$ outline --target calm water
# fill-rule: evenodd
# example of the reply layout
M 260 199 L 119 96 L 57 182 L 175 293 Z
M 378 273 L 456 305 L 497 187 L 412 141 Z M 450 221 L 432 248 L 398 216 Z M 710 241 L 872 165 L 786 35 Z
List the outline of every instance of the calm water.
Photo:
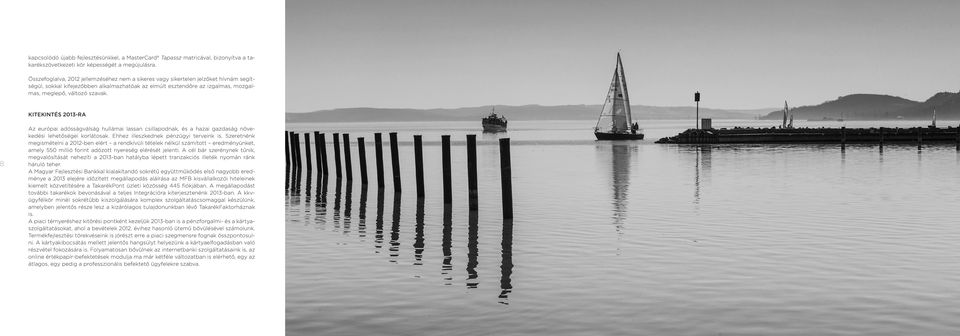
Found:
M 616 143 L 593 141 L 592 121 L 512 122 L 507 134 L 479 134 L 479 212 L 468 212 L 464 134 L 478 133 L 480 123 L 290 124 L 289 129 L 345 132 L 366 138 L 370 187 L 360 185 L 356 142 L 351 143 L 355 178 L 352 184 L 303 176 L 300 189 L 286 198 L 286 310 L 288 335 L 501 335 L 524 334 L 567 335 L 744 335 L 948 335 L 960 333 L 960 156 L 953 145 L 927 145 L 919 152 L 915 145 L 887 145 L 881 153 L 876 146 L 792 145 L 679 146 L 654 144 L 652 140 L 676 133 L 692 121 L 643 121 L 648 140 Z M 377 190 L 372 133 L 399 131 L 403 194 L 394 196 L 386 146 L 386 192 Z M 501 220 L 498 137 L 511 137 L 515 220 Z M 454 204 L 443 206 L 439 135 L 452 134 Z M 423 134 L 427 197 L 420 202 L 415 195 L 412 134 Z M 847 122 L 847 126 L 921 126 L 927 122 Z M 714 126 L 775 124 L 770 121 L 719 121 Z M 328 135 L 328 154 L 333 162 L 332 142 Z

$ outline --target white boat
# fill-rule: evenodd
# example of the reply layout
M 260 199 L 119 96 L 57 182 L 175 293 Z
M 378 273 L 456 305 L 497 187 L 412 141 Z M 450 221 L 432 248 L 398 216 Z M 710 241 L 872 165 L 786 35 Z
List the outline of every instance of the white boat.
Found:
M 620 54 L 618 51 L 616 66 L 607 96 L 596 125 L 594 131 L 597 140 L 642 140 L 644 136 L 637 123 L 633 122 L 626 80 Z

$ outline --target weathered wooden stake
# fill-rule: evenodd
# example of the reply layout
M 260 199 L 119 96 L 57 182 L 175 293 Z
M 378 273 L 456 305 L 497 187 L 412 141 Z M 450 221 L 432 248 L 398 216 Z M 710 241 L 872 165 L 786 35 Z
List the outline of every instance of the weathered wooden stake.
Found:
M 338 180 L 342 178 L 341 166 L 339 137 L 339 133 L 333 133 L 333 143 L 335 160 L 336 172 L 336 176 Z
M 414 135 L 415 167 L 416 177 L 417 197 L 425 197 L 424 178 L 423 162 L 422 147 L 422 135 Z
M 441 135 L 442 143 L 442 159 L 443 181 L 443 195 L 444 203 L 452 203 L 452 179 L 450 149 L 450 135 Z
M 357 137 L 358 147 L 358 152 L 360 165 L 361 181 L 362 185 L 368 184 L 367 171 L 366 159 L 365 150 L 364 137 Z
M 382 142 L 382 138 L 381 133 L 375 133 L 375 150 L 378 185 L 379 188 L 383 188 L 385 184 L 384 179 L 383 159 Z
M 296 162 L 294 171 L 295 181 L 293 187 L 293 195 L 300 195 L 302 176 L 302 161 L 300 149 L 300 139 L 299 134 L 293 132 L 293 137 L 292 142 L 295 154 L 295 162 Z
M 352 168 L 350 147 L 349 134 L 342 134 L 343 139 L 345 168 L 346 179 L 349 181 L 352 181 Z
M 501 173 L 502 203 L 504 220 L 513 218 L 512 195 L 512 182 L 510 150 L 510 138 L 499 138 L 500 153 Z
M 302 167 L 302 161 L 300 147 L 300 139 L 299 134 L 298 134 L 294 132 L 293 134 L 294 136 L 293 140 L 294 140 L 293 144 L 295 149 L 296 169 L 299 173 Z
M 882 150 L 884 145 L 884 137 L 885 129 L 882 127 L 880 127 L 879 132 L 880 132 L 879 137 L 879 145 L 880 150 Z
M 917 130 L 918 135 L 917 142 L 917 146 L 918 150 L 922 150 L 922 130 L 924 130 L 920 127 L 918 127 Z
M 312 161 L 311 148 L 310 132 L 304 133 L 304 140 L 305 138 L 304 148 L 306 156 L 306 168 L 308 176 L 312 176 Z
M 395 192 L 401 192 L 401 185 L 400 168 L 397 137 L 397 132 L 390 132 L 389 134 L 390 140 L 392 163 L 393 178 L 394 188 Z
M 291 168 L 291 161 L 290 144 L 290 140 L 289 131 L 285 131 L 285 141 L 286 165 L 286 169 L 288 172 Z
M 324 136 L 320 132 L 316 131 L 314 132 L 315 144 L 315 150 L 317 157 L 318 169 L 318 174 L 322 174 L 326 175 L 327 166 L 326 161 Z
M 478 193 L 477 170 L 476 136 L 475 134 L 467 134 L 467 159 L 469 202 L 469 210 L 478 210 Z
M 842 127 L 841 128 L 841 149 L 845 149 L 846 139 L 846 131 L 845 133 L 846 127 L 844 126 Z
M 288 137 L 288 141 L 290 145 L 290 155 L 291 167 L 292 171 L 297 169 L 296 164 L 296 151 L 295 132 L 289 132 Z

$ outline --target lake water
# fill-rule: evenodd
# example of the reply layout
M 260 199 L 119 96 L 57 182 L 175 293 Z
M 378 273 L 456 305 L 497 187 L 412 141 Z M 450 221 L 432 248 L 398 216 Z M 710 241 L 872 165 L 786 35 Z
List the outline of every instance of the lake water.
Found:
M 351 138 L 366 137 L 370 186 L 360 185 L 356 142 L 351 143 L 354 182 L 302 178 L 299 194 L 291 191 L 286 198 L 286 324 L 288 335 L 524 335 L 948 335 L 960 333 L 960 155 L 953 145 L 888 145 L 848 145 L 844 151 L 837 145 L 659 145 L 652 142 L 693 125 L 691 121 L 640 121 L 648 139 L 634 142 L 594 142 L 591 121 L 511 122 L 509 133 L 480 134 L 479 123 L 288 124 L 288 130 L 350 133 Z M 399 132 L 403 193 L 393 194 L 388 146 L 385 150 L 386 191 L 378 191 L 374 165 L 373 132 Z M 501 220 L 498 137 L 511 137 L 514 220 Z M 468 212 L 465 134 L 478 134 L 479 211 Z M 453 204 L 447 208 L 442 202 L 440 137 L 452 134 Z M 423 134 L 427 197 L 418 201 L 415 191 L 412 134 Z M 848 122 L 845 126 L 922 126 L 928 122 Z M 759 125 L 772 126 L 776 121 L 714 121 L 714 127 Z M 840 126 L 840 122 L 797 123 L 803 126 Z M 333 163 L 332 139 L 327 135 L 328 156 Z

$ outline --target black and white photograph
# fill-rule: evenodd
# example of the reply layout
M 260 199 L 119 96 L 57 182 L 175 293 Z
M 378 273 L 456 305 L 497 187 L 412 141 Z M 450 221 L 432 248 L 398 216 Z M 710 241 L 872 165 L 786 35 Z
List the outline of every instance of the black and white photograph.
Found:
M 502 1 L 380 0 L 332 1 L 287 0 L 285 12 L 285 326 L 287 335 L 951 335 L 960 332 L 960 225 L 960 83 L 958 1 L 769 1 L 747 0 L 699 1 L 559 0 Z

